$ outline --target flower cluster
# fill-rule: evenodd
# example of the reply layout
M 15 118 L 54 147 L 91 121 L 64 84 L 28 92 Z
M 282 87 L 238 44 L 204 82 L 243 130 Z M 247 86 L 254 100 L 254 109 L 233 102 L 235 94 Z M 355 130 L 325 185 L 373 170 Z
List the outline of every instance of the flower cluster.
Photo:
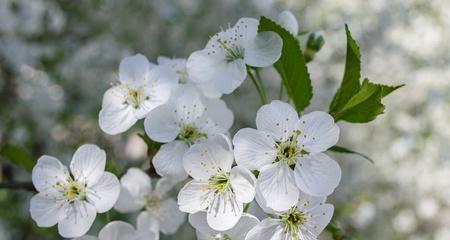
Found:
M 31 200 L 30 213 L 40 227 L 49 227 L 57 224 L 61 236 L 69 238 L 81 237 L 87 233 L 94 221 L 97 213 L 103 213 L 113 208 L 120 213 L 137 213 L 137 229 L 127 223 L 116 221 L 107 224 L 98 235 L 99 239 L 159 239 L 159 233 L 172 234 L 176 232 L 189 214 L 189 221 L 196 230 L 199 239 L 244 239 L 248 240 L 267 239 L 316 239 L 331 220 L 334 208 L 325 201 L 338 185 L 341 177 L 341 170 L 338 164 L 323 152 L 336 144 L 339 138 L 339 129 L 333 117 L 326 112 L 314 111 L 300 116 L 296 109 L 287 102 L 275 100 L 260 107 L 256 116 L 256 129 L 243 128 L 232 137 L 229 131 L 234 119 L 233 113 L 220 98 L 223 94 L 231 94 L 250 75 L 260 68 L 269 67 L 279 60 L 282 53 L 283 39 L 273 31 L 258 31 L 258 20 L 251 18 L 240 18 L 235 25 L 212 36 L 204 49 L 192 53 L 187 60 L 159 57 L 156 64 L 150 63 L 145 56 L 139 54 L 124 58 L 119 65 L 118 82 L 105 92 L 99 118 L 99 127 L 111 136 L 125 132 L 142 118 L 147 141 L 161 144 L 150 162 L 160 178 L 154 187 L 148 173 L 138 168 L 129 168 L 119 181 L 113 174 L 104 171 L 106 159 L 106 153 L 95 145 L 83 145 L 75 153 L 70 166 L 71 173 L 57 159 L 47 156 L 41 157 L 33 170 L 33 182 L 39 193 Z M 279 17 L 279 24 L 285 28 L 288 34 L 297 36 L 298 24 L 291 12 L 282 12 Z M 257 203 L 268 217 L 261 220 L 246 212 L 251 203 Z M 180 184 L 184 184 L 175 200 L 170 193 Z M 98 239 L 94 236 L 85 236 L 81 239 Z M 262 84 L 255 84 L 261 92 Z

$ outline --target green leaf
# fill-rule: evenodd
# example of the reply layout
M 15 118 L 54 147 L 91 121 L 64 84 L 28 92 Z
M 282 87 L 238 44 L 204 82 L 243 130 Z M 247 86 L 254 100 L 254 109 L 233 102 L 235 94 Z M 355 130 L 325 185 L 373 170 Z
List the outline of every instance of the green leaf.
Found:
M 381 101 L 383 97 L 387 96 L 391 92 L 403 86 L 404 85 L 394 86 L 390 86 L 372 83 L 366 78 L 363 82 L 361 86 L 360 82 L 361 56 L 358 45 L 352 37 L 347 25 L 346 24 L 347 44 L 347 55 L 343 80 L 330 105 L 329 111 L 336 121 L 342 120 L 354 123 L 363 123 L 372 121 L 379 115 L 383 113 L 385 108 Z
M 311 81 L 303 54 L 301 50 L 300 45 L 296 37 L 288 31 L 273 21 L 265 17 L 261 17 L 260 19 L 258 32 L 271 31 L 275 32 L 282 38 L 283 42 L 282 53 L 280 59 L 273 65 L 282 78 L 283 83 L 287 90 L 289 96 L 294 103 L 297 111 L 300 112 L 306 108 L 309 104 L 313 94 Z
M 374 163 L 374 162 L 371 158 L 364 154 L 348 149 L 344 147 L 335 145 L 327 150 L 334 152 L 341 153 L 355 154 L 360 156 L 371 162 L 373 165 Z
M 27 151 L 22 148 L 18 146 L 8 144 L 3 146 L 0 150 L 0 156 L 2 156 L 10 161 L 15 164 L 23 168 L 28 171 L 32 170 L 35 164 L 35 160 Z

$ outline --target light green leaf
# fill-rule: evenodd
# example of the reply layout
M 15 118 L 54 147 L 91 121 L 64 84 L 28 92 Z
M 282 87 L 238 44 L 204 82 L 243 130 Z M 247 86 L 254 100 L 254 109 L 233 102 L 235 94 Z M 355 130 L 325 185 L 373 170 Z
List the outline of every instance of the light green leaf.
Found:
M 360 156 L 369 161 L 373 164 L 374 164 L 374 162 L 371 158 L 364 154 L 348 149 L 344 147 L 335 145 L 327 150 L 334 152 L 341 153 L 355 154 Z
M 404 85 L 394 86 L 390 86 L 379 84 L 370 83 L 367 78 L 360 85 L 361 56 L 358 45 L 352 37 L 348 28 L 346 25 L 347 43 L 347 55 L 343 80 L 341 86 L 336 93 L 330 105 L 329 111 L 336 121 L 342 120 L 355 123 L 363 123 L 372 121 L 379 115 L 383 113 L 385 108 L 381 101 L 383 97 L 387 96 L 391 92 L 399 88 Z
M 7 159 L 18 166 L 22 167 L 23 168 L 28 171 L 31 171 L 36 163 L 34 158 L 25 150 L 22 148 L 18 146 L 8 144 L 3 146 L 0 150 L 0 156 L 1 156 Z
M 275 68 L 281 76 L 283 83 L 287 90 L 289 96 L 293 101 L 297 111 L 301 112 L 308 106 L 313 95 L 311 81 L 303 54 L 301 50 L 300 45 L 296 37 L 288 31 L 273 21 L 265 17 L 261 17 L 260 19 L 258 32 L 271 31 L 275 32 L 282 38 L 283 42 L 282 53 L 280 58 L 274 65 Z

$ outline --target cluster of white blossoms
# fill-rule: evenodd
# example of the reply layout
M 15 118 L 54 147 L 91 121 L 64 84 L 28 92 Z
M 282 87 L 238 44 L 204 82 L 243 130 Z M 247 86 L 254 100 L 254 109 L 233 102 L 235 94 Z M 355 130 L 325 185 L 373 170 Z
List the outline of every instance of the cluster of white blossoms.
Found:
M 159 232 L 172 235 L 184 223 L 188 212 L 189 221 L 196 230 L 198 239 L 248 240 L 275 239 L 296 239 L 309 240 L 316 239 L 332 218 L 333 206 L 325 203 L 326 196 L 332 193 L 340 181 L 341 171 L 337 163 L 322 152 L 338 143 L 339 129 L 330 115 L 325 112 L 313 112 L 300 116 L 289 103 L 276 100 L 262 106 L 257 112 L 256 121 L 257 129 L 245 128 L 230 136 L 229 130 L 233 123 L 233 114 L 219 97 L 232 92 L 242 84 L 251 69 L 269 67 L 280 58 L 283 41 L 276 32 L 258 32 L 258 20 L 251 18 L 242 18 L 233 26 L 212 36 L 204 49 L 192 53 L 187 60 L 159 57 L 156 64 L 151 63 L 141 54 L 124 58 L 119 65 L 118 83 L 105 92 L 99 118 L 99 126 L 105 132 L 113 135 L 125 132 L 139 120 L 144 119 L 144 127 L 149 140 L 162 144 L 152 159 L 152 167 L 161 178 L 152 187 L 152 180 L 146 172 L 137 168 L 131 168 L 118 180 L 112 173 L 104 172 L 106 153 L 94 145 L 83 145 L 76 151 L 70 166 L 71 173 L 57 159 L 47 156 L 41 157 L 33 170 L 33 182 L 39 193 L 31 200 L 30 214 L 40 227 L 48 227 L 58 224 L 60 236 L 72 238 L 109 240 L 114 239 L 159 239 Z M 136 228 L 126 222 L 114 221 L 106 225 L 96 237 L 86 235 L 97 215 L 113 208 L 120 213 L 137 213 Z M 279 23 L 295 36 L 298 31 L 298 24 L 291 12 L 283 12 L 279 17 Z M 265 219 L 259 219 L 246 212 L 251 203 L 258 204 L 269 216 Z M 170 193 L 178 183 L 184 184 L 175 200 Z

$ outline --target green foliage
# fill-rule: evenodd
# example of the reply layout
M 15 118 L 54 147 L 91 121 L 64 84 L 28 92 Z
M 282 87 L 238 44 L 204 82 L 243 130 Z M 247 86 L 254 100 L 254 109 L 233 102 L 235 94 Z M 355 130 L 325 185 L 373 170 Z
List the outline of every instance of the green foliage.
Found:
M 311 81 L 303 54 L 296 36 L 293 35 L 288 31 L 273 21 L 265 17 L 261 17 L 260 19 L 258 32 L 271 31 L 275 32 L 282 38 L 283 42 L 282 53 L 280 59 L 273 65 L 282 78 L 283 83 L 287 90 L 289 96 L 294 103 L 297 111 L 301 112 L 308 106 L 313 95 Z
M 35 164 L 35 159 L 24 149 L 18 146 L 8 144 L 3 146 L 0 150 L 0 156 L 1 156 L 7 159 L 18 166 L 22 167 L 23 168 L 28 171 L 32 170 Z
M 361 56 L 358 45 L 351 35 L 347 25 L 346 27 L 347 43 L 347 54 L 344 73 L 343 80 L 330 105 L 329 111 L 336 121 L 342 120 L 354 123 L 363 123 L 372 121 L 379 115 L 383 113 L 385 108 L 381 102 L 382 98 L 386 96 L 393 91 L 404 85 L 394 86 L 390 86 L 371 83 L 366 77 L 361 86 L 360 82 L 361 60 Z
M 341 153 L 355 154 L 360 156 L 364 158 L 372 163 L 374 163 L 374 162 L 371 158 L 366 155 L 349 149 L 344 147 L 335 145 L 327 150 L 334 152 Z

